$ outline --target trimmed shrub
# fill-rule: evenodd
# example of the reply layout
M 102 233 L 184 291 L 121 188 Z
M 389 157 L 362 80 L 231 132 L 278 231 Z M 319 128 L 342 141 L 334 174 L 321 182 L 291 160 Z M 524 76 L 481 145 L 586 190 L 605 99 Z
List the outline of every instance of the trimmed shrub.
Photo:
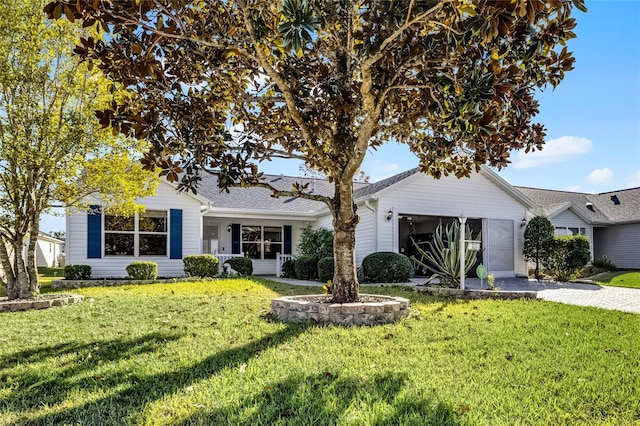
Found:
M 224 263 L 230 265 L 232 269 L 236 271 L 239 275 L 244 276 L 250 276 L 253 272 L 253 268 L 252 259 L 245 257 L 234 257 L 229 259 Z
M 609 259 L 605 258 L 600 258 L 602 259 L 597 259 L 592 262 L 592 265 L 597 268 L 605 270 L 611 272 L 616 270 L 616 267 Z
M 318 277 L 321 282 L 326 282 L 333 279 L 334 273 L 334 257 L 324 257 L 318 261 L 317 270 L 318 268 Z
M 410 260 L 405 256 L 401 254 L 393 252 L 376 252 L 365 257 L 362 264 L 365 275 L 370 281 L 384 283 L 407 282 L 414 274 L 414 270 Z
M 218 266 L 219 262 L 217 258 L 210 254 L 203 254 L 199 255 L 188 255 L 183 258 L 184 270 L 185 274 L 190 277 L 215 277 L 218 273 Z
M 295 270 L 295 259 L 291 259 L 286 261 L 282 264 L 282 277 L 289 278 L 297 278 L 297 276 Z
M 158 272 L 157 263 L 148 261 L 139 261 L 137 262 L 133 262 L 126 267 L 126 270 L 129 277 L 135 280 L 154 280 L 158 277 Z
M 590 260 L 590 248 L 588 238 L 582 235 L 572 236 L 568 235 L 554 237 L 554 241 L 552 254 L 547 265 L 553 276 L 558 281 L 569 281 L 578 277 L 578 271 L 586 265 Z
M 76 280 L 91 279 L 91 266 L 87 265 L 66 265 L 64 271 L 65 279 L 70 280 Z
M 296 259 L 295 266 L 295 271 L 298 279 L 305 280 L 315 280 L 317 276 L 318 266 L 318 261 L 316 257 L 310 256 L 300 256 Z

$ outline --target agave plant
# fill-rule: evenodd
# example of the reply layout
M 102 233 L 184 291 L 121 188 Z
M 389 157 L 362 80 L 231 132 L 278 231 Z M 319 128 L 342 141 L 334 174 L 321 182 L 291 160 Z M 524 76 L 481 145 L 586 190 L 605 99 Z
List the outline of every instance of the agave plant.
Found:
M 424 250 L 412 239 L 413 244 L 420 255 L 420 260 L 415 256 L 410 257 L 413 262 L 423 268 L 433 272 L 433 277 L 438 277 L 441 283 L 453 287 L 457 287 L 460 280 L 460 253 L 459 248 L 460 226 L 457 222 L 453 222 L 443 227 L 442 222 L 437 226 L 433 243 L 428 243 L 429 250 Z M 465 252 L 465 273 L 469 271 L 475 263 L 477 258 L 477 251 L 471 250 L 466 245 Z M 473 238 L 469 226 L 465 224 L 465 240 L 480 240 L 480 232 Z

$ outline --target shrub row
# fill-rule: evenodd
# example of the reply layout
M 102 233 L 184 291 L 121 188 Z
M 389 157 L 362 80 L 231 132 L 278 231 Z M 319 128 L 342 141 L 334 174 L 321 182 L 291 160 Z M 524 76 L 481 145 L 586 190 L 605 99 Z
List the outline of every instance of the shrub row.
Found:
M 201 255 L 188 255 L 183 258 L 184 271 L 186 276 L 204 278 L 217 276 L 219 261 L 215 256 L 208 254 Z M 158 275 L 157 263 L 148 261 L 137 261 L 127 265 L 126 270 L 129 278 L 137 280 L 155 280 Z M 64 272 L 66 280 L 86 280 L 91 279 L 91 266 L 87 265 L 67 265 Z M 241 276 L 250 276 L 253 272 L 253 267 L 251 258 L 241 257 L 236 257 L 228 260 L 224 263 L 231 265 L 229 266 Z

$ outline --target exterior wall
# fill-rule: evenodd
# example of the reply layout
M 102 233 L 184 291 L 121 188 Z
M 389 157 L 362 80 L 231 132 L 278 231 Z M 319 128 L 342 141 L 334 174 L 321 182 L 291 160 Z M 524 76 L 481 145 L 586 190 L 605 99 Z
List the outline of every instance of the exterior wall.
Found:
M 126 266 L 135 261 L 152 261 L 158 263 L 158 274 L 163 277 L 178 276 L 184 275 L 182 259 L 169 259 L 169 253 L 165 256 L 103 256 L 99 258 L 87 258 L 87 212 L 75 212 L 67 217 L 67 264 L 84 264 L 92 266 L 92 276 L 96 278 L 113 277 L 123 277 L 127 275 Z M 192 197 L 183 193 L 177 193 L 173 187 L 165 182 L 161 182 L 157 189 L 155 196 L 143 198 L 137 201 L 150 210 L 157 210 L 182 209 L 182 255 L 201 254 L 201 222 L 200 203 Z M 104 232 L 101 239 L 104 247 Z M 104 214 L 102 218 L 104 224 Z
M 270 226 L 279 227 L 285 225 L 292 225 L 292 250 L 293 254 L 297 254 L 297 246 L 300 240 L 302 229 L 310 222 L 298 220 L 278 220 L 216 217 L 214 210 L 206 216 L 213 218 L 211 222 L 218 226 L 219 237 L 217 254 L 232 254 L 232 238 L 230 228 L 230 224 L 240 224 L 246 226 Z M 252 259 L 254 271 L 253 275 L 275 275 L 276 271 L 276 263 L 275 259 Z
M 369 254 L 378 251 L 378 245 L 376 228 L 377 228 L 381 220 L 384 222 L 384 218 L 380 218 L 380 213 L 377 207 L 379 202 L 372 200 L 369 203 L 370 208 L 365 205 L 365 203 L 358 204 L 358 208 L 357 212 L 360 217 L 360 220 L 356 228 L 356 264 L 361 265 L 364 258 Z
M 510 220 L 513 224 L 513 236 L 514 270 L 498 271 L 492 270 L 486 249 L 483 261 L 489 272 L 497 276 L 527 275 L 527 268 L 522 253 L 524 228 L 520 226 L 521 220 L 527 216 L 527 210 L 522 204 L 482 174 L 473 173 L 471 178 L 458 179 L 452 176 L 444 177 L 438 180 L 423 174 L 415 174 L 400 183 L 378 193 L 378 231 L 377 236 L 378 246 L 377 251 L 398 251 L 398 214 L 439 216 L 446 217 L 458 217 L 462 214 L 468 218 Z M 393 211 L 393 219 L 386 222 L 385 217 L 389 211 Z
M 555 216 L 551 220 L 552 224 L 556 227 L 575 228 L 585 228 L 585 236 L 589 239 L 591 255 L 593 259 L 594 253 L 594 235 L 593 226 L 587 223 L 572 211 L 568 209 Z
M 594 237 L 595 255 L 595 259 L 606 258 L 619 268 L 640 269 L 640 223 L 614 225 L 604 228 L 595 228 Z
M 38 267 L 55 267 L 64 266 L 64 260 L 60 258 L 63 254 L 62 249 L 63 245 L 57 242 L 47 240 L 39 238 L 36 245 L 36 263 Z

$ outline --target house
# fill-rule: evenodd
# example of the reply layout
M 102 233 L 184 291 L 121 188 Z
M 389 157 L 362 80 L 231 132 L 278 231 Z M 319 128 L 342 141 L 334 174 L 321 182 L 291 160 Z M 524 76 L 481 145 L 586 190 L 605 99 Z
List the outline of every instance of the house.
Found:
M 519 187 L 515 188 L 537 204 L 538 208 L 534 212 L 544 215 L 550 219 L 555 228 L 556 235 L 586 235 L 590 242 L 592 258 L 597 259 L 606 258 L 619 268 L 634 269 L 640 269 L 640 187 L 597 194 L 592 194 Z
M 65 256 L 64 252 L 65 248 L 65 241 L 43 232 L 39 232 L 35 250 L 36 265 L 39 267 L 64 267 L 65 263 Z M 28 238 L 25 242 L 25 247 L 28 243 Z
M 88 212 L 73 212 L 67 216 L 67 264 L 90 264 L 93 277 L 123 276 L 127 265 L 133 261 L 148 260 L 157 262 L 160 276 L 183 276 L 182 257 L 190 254 L 213 253 L 223 261 L 229 257 L 243 255 L 252 258 L 255 274 L 277 274 L 283 260 L 295 253 L 302 229 L 306 226 L 332 228 L 332 218 L 324 203 L 298 198 L 273 198 L 269 190 L 262 188 L 230 188 L 229 193 L 218 190 L 216 176 L 204 175 L 197 195 L 176 192 L 175 187 L 164 181 L 159 185 L 156 195 L 138 200 L 147 207 L 145 213 L 127 218 L 105 215 L 97 204 Z M 375 183 L 356 183 L 354 194 L 360 220 L 356 233 L 356 258 L 359 265 L 367 254 L 378 251 L 393 251 L 411 255 L 410 235 L 421 244 L 431 239 L 437 224 L 465 216 L 474 234 L 481 234 L 481 261 L 494 276 L 526 276 L 528 267 L 522 255 L 524 225 L 537 206 L 525 195 L 510 185 L 489 168 L 483 167 L 468 179 L 458 179 L 451 176 L 436 180 L 413 169 Z M 307 190 L 326 195 L 332 195 L 333 186 L 326 180 L 278 175 L 267 175 L 263 178 L 278 189 L 290 190 L 294 181 L 309 185 Z

